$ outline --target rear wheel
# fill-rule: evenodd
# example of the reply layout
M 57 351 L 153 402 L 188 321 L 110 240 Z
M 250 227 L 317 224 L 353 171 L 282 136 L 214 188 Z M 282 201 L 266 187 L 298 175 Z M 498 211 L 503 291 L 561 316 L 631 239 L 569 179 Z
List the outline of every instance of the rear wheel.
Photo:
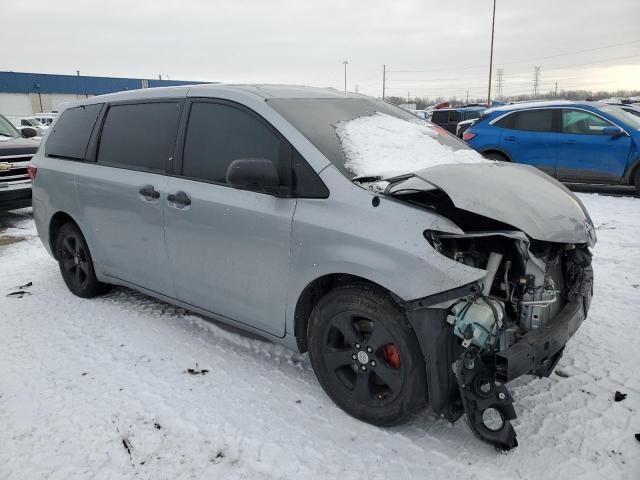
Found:
M 66 223 L 60 228 L 56 240 L 56 256 L 58 259 L 60 270 L 65 283 L 71 292 L 80 297 L 87 298 L 93 297 L 107 290 L 107 285 L 100 282 L 96 278 L 91 255 L 86 242 L 79 228 L 74 223 Z
M 403 311 L 384 290 L 369 285 L 350 285 L 336 288 L 323 297 L 312 312 L 308 334 L 309 353 L 314 370 L 321 385 L 334 402 L 350 415 L 373 424 L 387 426 L 403 423 L 408 417 L 426 404 L 426 378 L 425 363 L 414 333 Z
M 505 162 L 509 162 L 509 160 L 505 155 L 498 152 L 488 152 L 490 153 L 485 153 L 484 156 L 490 159 L 497 161 Z
M 633 183 L 635 187 L 637 193 L 640 194 L 640 166 L 636 171 L 634 177 Z

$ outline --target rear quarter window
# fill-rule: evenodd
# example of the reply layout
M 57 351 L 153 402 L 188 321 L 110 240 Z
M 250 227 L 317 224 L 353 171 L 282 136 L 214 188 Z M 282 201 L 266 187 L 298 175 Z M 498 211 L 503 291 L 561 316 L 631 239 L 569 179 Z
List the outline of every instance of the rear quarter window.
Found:
M 79 160 L 84 160 L 88 144 L 98 116 L 103 104 L 95 104 L 71 108 L 64 111 L 57 120 L 47 138 L 45 146 L 45 155 L 50 156 Z

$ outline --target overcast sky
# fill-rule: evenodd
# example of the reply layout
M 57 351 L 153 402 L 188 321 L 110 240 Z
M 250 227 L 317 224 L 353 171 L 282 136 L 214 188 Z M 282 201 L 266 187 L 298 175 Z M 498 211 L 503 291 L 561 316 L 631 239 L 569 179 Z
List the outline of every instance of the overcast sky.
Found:
M 125 0 L 5 0 L 0 8 L 2 20 L 0 70 L 73 74 L 78 70 L 85 75 L 142 77 L 157 78 L 160 73 L 174 79 L 237 82 L 291 83 L 344 88 L 343 59 L 348 61 L 347 89 L 380 96 L 382 87 L 382 64 L 388 64 L 388 95 L 465 96 L 467 89 L 472 97 L 486 95 L 489 57 L 492 0 L 372 0 L 360 1 L 338 0 Z M 541 65 L 541 92 L 555 88 L 556 80 L 560 89 L 640 89 L 640 0 L 497 0 L 494 67 L 504 69 L 504 94 L 531 93 L 534 65 Z

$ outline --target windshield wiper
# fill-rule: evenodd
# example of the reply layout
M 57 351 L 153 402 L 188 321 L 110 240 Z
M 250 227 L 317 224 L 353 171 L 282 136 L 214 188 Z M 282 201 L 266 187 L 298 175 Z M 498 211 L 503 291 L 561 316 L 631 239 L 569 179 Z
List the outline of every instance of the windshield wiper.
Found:
M 354 177 L 351 181 L 354 183 L 370 183 L 377 182 L 382 180 L 384 179 L 380 176 L 356 176 L 358 177 Z

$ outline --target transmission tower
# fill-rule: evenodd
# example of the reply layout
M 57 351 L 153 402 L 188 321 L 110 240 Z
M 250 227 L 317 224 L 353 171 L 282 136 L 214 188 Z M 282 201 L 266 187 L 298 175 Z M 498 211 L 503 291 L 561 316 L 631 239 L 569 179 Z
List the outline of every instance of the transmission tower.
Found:
M 503 97 L 503 77 L 504 69 L 499 68 L 501 69 L 497 69 L 496 86 L 496 98 L 499 99 Z
M 535 66 L 534 69 L 533 86 L 532 93 L 532 97 L 536 98 L 538 96 L 540 80 L 541 66 Z

